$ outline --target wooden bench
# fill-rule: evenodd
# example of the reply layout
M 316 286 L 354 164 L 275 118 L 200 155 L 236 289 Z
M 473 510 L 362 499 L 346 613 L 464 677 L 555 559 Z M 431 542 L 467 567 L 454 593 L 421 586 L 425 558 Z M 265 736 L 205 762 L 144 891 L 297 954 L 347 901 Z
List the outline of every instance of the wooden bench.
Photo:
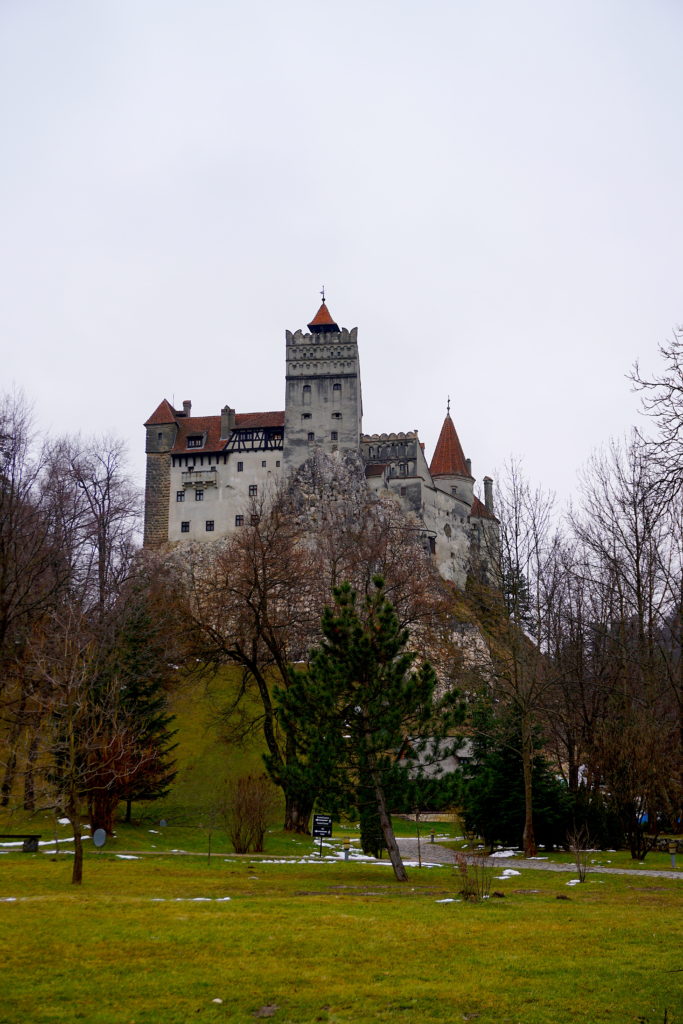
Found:
M 42 834 L 0 834 L 0 840 L 23 840 L 22 852 L 38 852 L 38 844 Z

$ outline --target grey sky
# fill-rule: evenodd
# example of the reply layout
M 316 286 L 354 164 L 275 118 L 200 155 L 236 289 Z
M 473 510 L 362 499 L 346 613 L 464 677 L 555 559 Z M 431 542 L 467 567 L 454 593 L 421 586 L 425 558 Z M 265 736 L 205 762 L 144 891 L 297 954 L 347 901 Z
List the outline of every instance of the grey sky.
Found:
M 366 431 L 418 429 L 430 456 L 451 394 L 455 425 L 478 480 L 518 454 L 532 480 L 571 495 L 577 470 L 593 448 L 636 421 L 637 401 L 624 377 L 635 358 L 655 367 L 657 345 L 682 318 L 683 156 L 683 6 L 676 0 L 555 3 L 494 0 L 251 3 L 163 0 L 4 0 L 0 7 L 0 297 L 4 388 L 15 382 L 34 400 L 40 424 L 53 431 L 113 431 L 128 439 L 134 471 L 143 480 L 143 422 L 161 399 L 192 399 L 195 414 L 217 413 L 226 401 L 242 412 L 284 408 L 284 330 L 304 327 L 316 311 L 322 282 L 337 323 L 359 328 Z

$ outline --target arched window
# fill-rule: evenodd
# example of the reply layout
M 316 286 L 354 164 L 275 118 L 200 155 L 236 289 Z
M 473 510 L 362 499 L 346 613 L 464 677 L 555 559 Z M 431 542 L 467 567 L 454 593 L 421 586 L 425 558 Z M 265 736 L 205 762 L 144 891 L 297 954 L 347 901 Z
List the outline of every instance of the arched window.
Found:
M 340 404 L 342 395 L 342 388 L 341 383 L 333 383 L 333 404 Z
M 303 405 L 311 405 L 311 386 L 306 383 L 303 387 Z

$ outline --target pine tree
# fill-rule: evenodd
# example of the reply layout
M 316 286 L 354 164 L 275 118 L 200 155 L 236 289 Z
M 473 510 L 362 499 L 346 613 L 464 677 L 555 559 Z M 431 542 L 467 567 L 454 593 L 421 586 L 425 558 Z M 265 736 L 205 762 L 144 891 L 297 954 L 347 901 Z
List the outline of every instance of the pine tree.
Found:
M 309 671 L 297 673 L 288 691 L 278 691 L 278 700 L 285 719 L 296 718 L 306 759 L 304 771 L 312 788 L 317 791 L 324 806 L 333 813 L 353 811 L 370 821 L 376 813 L 396 878 L 402 882 L 408 879 L 392 829 L 387 797 L 397 789 L 407 766 L 396 758 L 406 737 L 430 737 L 430 745 L 439 731 L 434 698 L 435 672 L 427 661 L 415 668 L 416 654 L 407 650 L 408 632 L 400 627 L 394 608 L 385 596 L 383 579 L 375 577 L 374 590 L 358 609 L 357 597 L 348 583 L 334 589 L 335 608 L 326 608 L 322 620 L 323 643 L 312 652 Z M 441 727 L 449 721 L 446 715 L 441 721 Z

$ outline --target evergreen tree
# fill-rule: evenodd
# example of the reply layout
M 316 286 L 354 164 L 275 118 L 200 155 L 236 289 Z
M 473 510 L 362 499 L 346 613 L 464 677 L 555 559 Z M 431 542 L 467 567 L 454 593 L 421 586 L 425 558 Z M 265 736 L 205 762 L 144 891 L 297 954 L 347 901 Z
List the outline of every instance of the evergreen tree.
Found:
M 405 737 L 430 737 L 430 743 L 438 733 L 434 700 L 435 672 L 427 661 L 415 668 L 416 655 L 406 650 L 409 635 L 399 624 L 394 608 L 385 596 L 383 579 L 375 577 L 373 591 L 358 609 L 356 595 L 348 583 L 334 589 L 335 608 L 326 608 L 322 620 L 323 643 L 312 652 L 309 671 L 297 673 L 287 691 L 278 691 L 277 697 L 284 719 L 296 719 L 306 762 L 298 767 L 331 813 L 352 812 L 362 817 L 369 846 L 379 846 L 372 836 L 377 820 L 398 881 L 408 879 L 393 832 L 389 811 L 389 795 L 398 790 L 407 766 L 396 759 Z

